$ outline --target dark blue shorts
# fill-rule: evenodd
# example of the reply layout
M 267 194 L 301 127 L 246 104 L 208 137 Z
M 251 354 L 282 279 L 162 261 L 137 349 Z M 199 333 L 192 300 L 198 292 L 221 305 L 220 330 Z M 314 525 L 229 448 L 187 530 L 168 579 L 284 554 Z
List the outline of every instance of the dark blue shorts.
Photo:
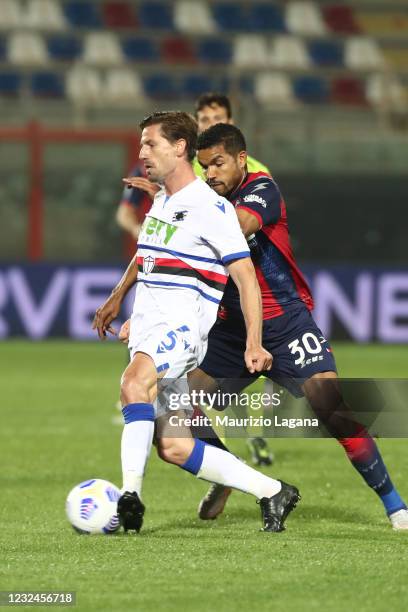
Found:
M 273 355 L 273 363 L 271 371 L 262 374 L 285 387 L 296 397 L 302 397 L 301 384 L 315 374 L 330 371 L 337 371 L 331 347 L 316 324 L 307 307 L 296 307 L 283 315 L 263 321 L 263 346 Z M 219 319 L 210 331 L 207 354 L 199 367 L 208 375 L 218 380 L 225 379 L 256 379 L 260 374 L 251 375 L 245 366 L 244 355 L 246 344 L 246 332 L 243 318 L 230 318 L 226 320 Z

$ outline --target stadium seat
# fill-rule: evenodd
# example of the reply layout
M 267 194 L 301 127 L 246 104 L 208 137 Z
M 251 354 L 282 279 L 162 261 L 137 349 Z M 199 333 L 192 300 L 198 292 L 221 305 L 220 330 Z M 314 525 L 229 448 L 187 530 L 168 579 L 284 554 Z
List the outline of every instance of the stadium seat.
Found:
M 99 12 L 95 3 L 84 0 L 76 0 L 67 3 L 64 7 L 65 14 L 72 26 L 91 29 L 94 28 L 100 28 L 102 24 L 101 18 Z
M 0 96 L 14 97 L 17 96 L 20 90 L 22 78 L 20 73 L 14 72 L 2 72 L 0 75 Z
M 368 70 L 377 69 L 383 67 L 385 63 L 384 57 L 379 46 L 374 39 L 363 37 L 351 37 L 346 39 L 345 44 L 344 57 L 345 65 L 352 70 Z
M 279 35 L 273 39 L 269 57 L 271 65 L 276 68 L 281 68 L 304 69 L 309 67 L 311 62 L 304 43 L 300 38 L 290 35 Z
M 53 72 L 40 72 L 34 73 L 31 77 L 30 86 L 31 91 L 34 96 L 43 97 L 49 97 L 60 98 L 64 96 L 64 84 L 60 75 Z
M 282 108 L 283 109 L 295 107 L 296 103 L 293 95 L 293 91 L 289 77 L 282 73 L 274 73 L 268 72 L 258 74 L 255 78 L 254 91 L 256 100 L 264 107 Z
M 224 75 L 220 77 L 211 78 L 211 82 L 213 90 L 220 93 L 224 95 L 230 95 L 231 90 L 233 85 L 229 76 Z
M 60 3 L 53 0 L 29 0 L 25 7 L 24 14 L 23 23 L 26 27 L 50 30 L 64 30 L 68 25 L 61 9 Z
M 92 64 L 96 66 L 107 66 L 120 65 L 124 60 L 121 48 L 115 35 L 107 30 L 103 32 L 92 32 L 87 35 L 84 42 L 83 58 L 82 58 L 85 63 Z
M 159 52 L 156 43 L 150 38 L 138 37 L 134 36 L 126 39 L 122 42 L 122 46 L 123 52 L 126 58 L 131 61 L 144 62 L 153 62 L 159 60 Z
M 257 3 L 255 4 L 249 3 L 249 14 L 247 22 L 248 24 L 248 29 L 260 32 L 270 32 L 268 31 L 282 32 L 286 32 L 286 24 L 280 7 L 269 3 Z
M 206 76 L 193 74 L 194 75 L 187 75 L 182 79 L 181 86 L 181 92 L 184 96 L 192 98 L 196 98 L 204 92 L 208 91 L 212 91 L 214 89 L 212 81 L 209 77 Z
M 112 1 L 110 2 L 105 2 L 102 9 L 105 26 L 112 29 L 131 28 L 136 28 L 138 24 L 134 10 L 127 2 L 117 1 Z
M 11 34 L 8 40 L 8 58 L 10 63 L 23 66 L 30 65 L 43 65 L 47 63 L 48 59 L 48 54 L 44 39 L 41 36 L 34 32 L 18 32 L 18 31 Z
M 343 65 L 343 48 L 341 44 L 331 40 L 317 40 L 311 42 L 309 45 L 309 50 L 310 56 L 314 64 L 318 66 L 339 66 Z
M 199 59 L 204 63 L 220 63 L 229 64 L 232 58 L 232 51 L 231 44 L 227 41 L 219 37 L 212 37 L 201 40 L 198 44 L 197 54 Z
M 319 8 L 315 3 L 305 0 L 287 2 L 285 9 L 285 19 L 288 30 L 294 34 L 297 34 L 309 36 L 323 36 L 327 33 L 327 29 Z
M 295 97 L 306 103 L 324 103 L 328 101 L 329 91 L 326 81 L 318 77 L 312 76 L 306 76 L 302 77 L 299 77 L 295 79 L 293 84 Z
M 260 67 L 266 67 L 269 63 L 269 57 L 266 39 L 262 36 L 254 34 L 256 35 L 239 35 L 235 37 L 234 46 L 233 59 L 234 65 L 241 68 Z
M 352 77 L 342 77 L 333 81 L 331 87 L 331 97 L 332 101 L 343 105 L 366 106 L 367 102 L 364 85 L 360 80 Z
M 82 41 L 77 37 L 70 35 L 55 35 L 47 40 L 48 51 L 51 58 L 56 60 L 65 61 L 71 61 L 77 59 L 82 52 Z
M 252 77 L 248 76 L 242 76 L 239 78 L 239 82 L 238 84 L 239 90 L 242 94 L 247 95 L 253 96 L 255 91 L 255 85 L 254 80 Z
M 372 75 L 367 79 L 366 86 L 366 95 L 367 99 L 372 106 L 378 110 L 383 111 L 402 110 L 406 110 L 408 101 L 404 88 L 399 80 L 395 75 L 389 74 L 378 73 Z
M 200 0 L 196 0 L 193 2 L 190 0 L 178 0 L 175 5 L 174 10 L 174 22 L 177 30 L 190 34 L 210 34 L 216 32 L 217 28 L 211 12 L 207 3 Z
M 190 41 L 188 39 L 180 37 L 175 37 L 173 38 L 168 38 L 162 41 L 161 50 L 161 56 L 164 61 L 170 63 L 192 63 L 196 61 L 194 51 Z
M 98 71 L 93 68 L 79 65 L 71 69 L 68 73 L 66 79 L 66 90 L 68 98 L 74 103 L 79 106 L 100 105 L 103 98 L 103 89 L 101 77 Z
M 165 2 L 148 1 L 141 4 L 139 8 L 139 17 L 140 25 L 145 28 L 167 30 L 174 30 L 173 15 L 172 6 Z
M 178 90 L 172 77 L 165 73 L 150 75 L 144 78 L 144 91 L 147 96 L 154 99 L 167 99 L 176 97 Z
M 353 9 L 345 4 L 341 4 L 337 5 L 333 5 L 322 7 L 322 12 L 327 25 L 334 32 L 342 34 L 350 34 L 357 33 L 360 31 L 357 23 L 355 19 Z
M 144 94 L 142 81 L 134 71 L 128 68 L 122 68 L 120 69 L 112 69 L 107 72 L 103 94 L 104 101 L 109 105 L 120 107 L 130 107 L 139 108 L 146 104 L 146 100 Z
M 220 30 L 236 32 L 234 31 L 243 31 L 248 29 L 248 17 L 245 13 L 242 5 L 229 2 L 230 3 L 221 3 L 213 5 L 213 13 L 216 23 Z
M 0 30 L 10 30 L 21 27 L 23 17 L 23 13 L 21 5 L 19 0 L 1 0 L 0 21 Z

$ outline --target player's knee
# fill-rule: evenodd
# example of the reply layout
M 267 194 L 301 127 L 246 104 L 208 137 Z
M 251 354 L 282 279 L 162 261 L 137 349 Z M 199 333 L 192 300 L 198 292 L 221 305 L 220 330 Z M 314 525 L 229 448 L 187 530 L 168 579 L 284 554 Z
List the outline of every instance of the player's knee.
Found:
M 172 464 L 181 465 L 185 463 L 190 455 L 192 450 L 187 440 L 175 439 L 167 438 L 169 439 L 164 439 L 158 440 L 157 447 L 157 451 L 160 458 L 165 461 Z
M 137 376 L 132 376 L 128 373 L 125 372 L 121 378 L 120 395 L 122 405 L 126 405 L 130 403 L 141 402 L 150 402 L 149 387 L 144 380 Z

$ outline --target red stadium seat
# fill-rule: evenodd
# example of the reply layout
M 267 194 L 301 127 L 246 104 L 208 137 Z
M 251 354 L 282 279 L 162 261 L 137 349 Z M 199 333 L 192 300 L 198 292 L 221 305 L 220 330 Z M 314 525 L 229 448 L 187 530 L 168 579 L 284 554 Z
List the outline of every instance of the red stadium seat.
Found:
M 323 7 L 322 10 L 324 18 L 329 28 L 333 31 L 339 33 L 359 33 L 360 29 L 355 19 L 353 9 L 346 5 L 330 5 L 332 6 Z
M 122 2 L 106 2 L 103 6 L 103 14 L 105 25 L 110 28 L 133 28 L 139 26 L 133 8 L 126 2 Z
M 342 77 L 344 78 L 339 78 L 333 81 L 331 89 L 331 100 L 336 103 L 344 105 L 363 106 L 367 106 L 368 102 L 366 98 L 364 85 L 360 80 L 350 77 Z
M 189 40 L 177 37 L 171 37 L 173 38 L 168 38 L 163 41 L 161 49 L 161 54 L 164 61 L 170 63 L 194 63 L 196 59 L 193 48 Z

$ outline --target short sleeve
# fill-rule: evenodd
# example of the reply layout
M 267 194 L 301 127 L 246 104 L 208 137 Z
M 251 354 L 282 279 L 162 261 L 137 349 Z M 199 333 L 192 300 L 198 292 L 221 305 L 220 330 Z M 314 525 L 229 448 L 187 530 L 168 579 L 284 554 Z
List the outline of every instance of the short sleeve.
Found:
M 203 221 L 203 229 L 205 226 L 205 232 L 201 237 L 214 248 L 222 262 L 225 265 L 235 260 L 244 258 L 250 256 L 250 251 L 246 240 L 240 226 L 234 207 L 229 201 L 221 197 L 219 199 L 208 204 L 205 211 L 205 218 Z
M 261 226 L 277 223 L 281 215 L 281 195 L 278 187 L 273 179 L 263 176 L 253 181 L 246 186 L 240 196 L 240 200 L 236 207 L 246 210 L 256 216 Z

